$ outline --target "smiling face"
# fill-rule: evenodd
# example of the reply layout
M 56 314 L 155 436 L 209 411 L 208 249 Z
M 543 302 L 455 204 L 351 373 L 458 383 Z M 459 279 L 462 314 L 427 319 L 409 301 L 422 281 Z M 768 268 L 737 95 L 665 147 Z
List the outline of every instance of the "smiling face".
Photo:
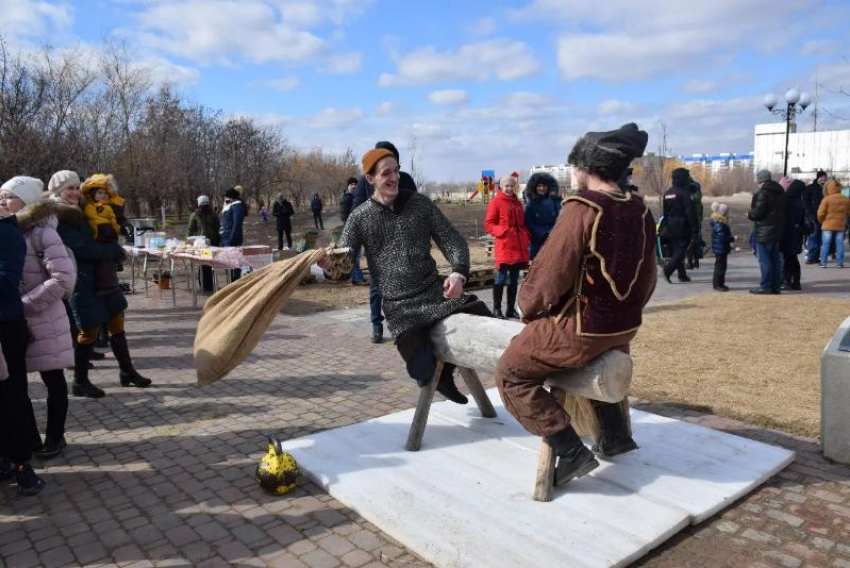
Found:
M 109 197 L 108 190 L 100 188 L 95 191 L 94 196 L 94 200 L 97 202 L 104 202 L 108 201 Z
M 13 193 L 3 189 L 0 193 L 0 217 L 4 217 L 15 214 L 23 208 L 25 204 L 22 200 Z
M 372 173 L 366 175 L 367 181 L 375 187 L 375 191 L 378 196 L 380 201 L 384 203 L 392 203 L 398 195 L 399 172 L 400 168 L 394 156 L 386 156 L 377 162 Z
M 511 177 L 510 179 L 502 181 L 500 184 L 502 191 L 506 194 L 510 196 L 515 195 L 518 186 L 518 182 L 515 178 Z
M 62 199 L 67 203 L 71 205 L 76 205 L 79 203 L 81 195 L 80 190 L 80 184 L 72 184 L 65 187 L 60 191 L 58 195 Z

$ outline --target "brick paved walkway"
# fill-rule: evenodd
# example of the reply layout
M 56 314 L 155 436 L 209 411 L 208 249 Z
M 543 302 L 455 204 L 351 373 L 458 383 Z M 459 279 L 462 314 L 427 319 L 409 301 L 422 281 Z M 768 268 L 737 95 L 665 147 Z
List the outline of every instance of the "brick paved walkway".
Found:
M 412 567 L 427 564 L 308 481 L 287 497 L 269 497 L 254 484 L 253 473 L 269 432 L 287 438 L 361 421 L 413 406 L 416 394 L 412 382 L 404 377 L 400 358 L 391 344 L 375 346 L 368 341 L 369 327 L 362 309 L 278 318 L 253 355 L 229 377 L 201 391 L 195 385 L 191 348 L 198 313 L 181 292 L 177 309 L 152 290 L 150 298 L 132 295 L 128 321 L 130 342 L 138 368 L 153 379 L 156 387 L 145 390 L 120 388 L 112 356 L 99 363 L 92 379 L 108 392 L 102 400 L 71 399 L 68 424 L 68 447 L 64 457 L 46 463 L 43 472 L 48 487 L 36 498 L 18 498 L 14 485 L 0 488 L 0 564 L 13 567 L 79 565 L 151 566 L 224 565 L 308 567 L 365 566 Z M 794 449 L 799 460 L 754 493 L 698 527 L 691 528 L 642 561 L 646 566 L 850 566 L 850 468 L 830 465 L 820 455 L 815 441 L 752 428 L 737 421 L 636 401 L 636 407 Z M 45 389 L 34 376 L 30 390 L 43 428 Z

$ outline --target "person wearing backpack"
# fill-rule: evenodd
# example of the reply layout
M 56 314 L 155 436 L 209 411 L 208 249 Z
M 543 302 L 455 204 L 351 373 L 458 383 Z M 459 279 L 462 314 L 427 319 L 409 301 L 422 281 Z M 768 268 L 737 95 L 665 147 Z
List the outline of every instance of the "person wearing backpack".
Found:
M 76 268 L 56 230 L 58 222 L 55 212 L 56 205 L 40 200 L 44 184 L 38 179 L 20 176 L 11 179 L 0 188 L 0 208 L 17 217 L 18 226 L 24 237 L 27 247 L 20 290 L 29 336 L 26 352 L 27 372 L 38 372 L 48 391 L 46 436 L 42 448 L 36 448 L 35 454 L 42 459 L 50 459 L 60 454 L 65 446 L 65 424 L 68 406 L 68 391 L 63 369 L 72 365 L 74 358 L 69 321 L 62 301 L 73 291 L 76 281 Z

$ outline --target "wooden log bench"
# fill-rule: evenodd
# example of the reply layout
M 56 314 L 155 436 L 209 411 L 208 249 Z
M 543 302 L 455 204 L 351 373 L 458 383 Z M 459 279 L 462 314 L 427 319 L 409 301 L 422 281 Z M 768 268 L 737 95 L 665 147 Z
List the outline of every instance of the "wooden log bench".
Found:
M 443 320 L 433 327 L 431 337 L 437 362 L 434 376 L 428 385 L 421 389 L 406 445 L 407 451 L 416 451 L 420 449 L 437 383 L 445 363 L 455 364 L 483 418 L 495 418 L 496 413 L 478 376 L 478 372 L 494 372 L 498 361 L 508 344 L 525 326 L 519 322 L 458 313 Z M 628 392 L 632 375 L 632 361 L 629 355 L 617 350 L 604 353 L 583 368 L 564 370 L 547 377 L 545 384 L 571 415 L 573 425 L 580 434 L 591 434 L 598 443 L 601 433 L 589 399 L 621 404 L 628 418 Z M 542 440 L 533 498 L 538 501 L 552 500 L 555 462 L 554 451 L 546 441 Z

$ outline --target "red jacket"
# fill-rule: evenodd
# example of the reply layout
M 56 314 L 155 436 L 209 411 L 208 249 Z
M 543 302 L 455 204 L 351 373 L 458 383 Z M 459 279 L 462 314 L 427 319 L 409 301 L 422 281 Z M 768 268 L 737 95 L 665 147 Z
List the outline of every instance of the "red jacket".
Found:
M 523 268 L 527 268 L 529 261 L 529 247 L 530 235 L 524 224 L 524 207 L 516 195 L 510 196 L 499 190 L 488 206 L 484 224 L 485 230 L 495 237 L 495 260 L 497 268 L 503 264 L 519 264 Z

